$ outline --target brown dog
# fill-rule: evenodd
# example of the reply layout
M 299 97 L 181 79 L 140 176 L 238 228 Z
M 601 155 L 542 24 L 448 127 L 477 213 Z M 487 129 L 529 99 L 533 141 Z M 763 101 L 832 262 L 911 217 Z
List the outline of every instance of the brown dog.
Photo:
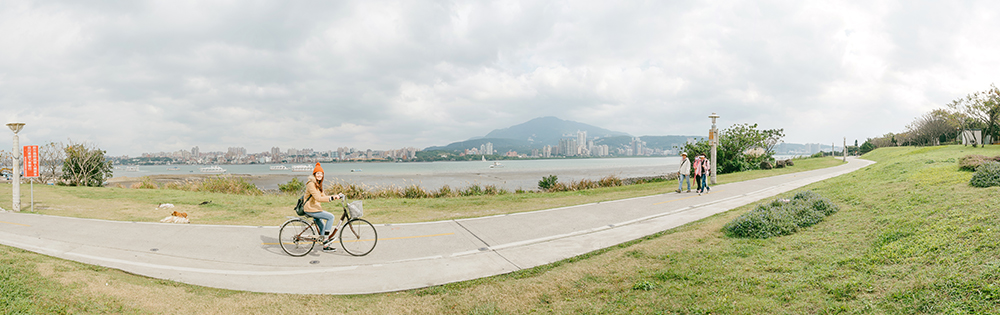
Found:
M 174 211 L 172 214 L 172 216 L 184 218 L 187 218 L 187 213 L 183 212 Z

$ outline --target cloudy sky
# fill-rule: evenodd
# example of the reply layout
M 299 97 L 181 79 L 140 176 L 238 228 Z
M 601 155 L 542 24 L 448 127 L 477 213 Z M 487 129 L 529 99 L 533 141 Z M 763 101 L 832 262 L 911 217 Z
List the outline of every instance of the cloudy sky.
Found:
M 543 116 L 553 116 L 636 135 L 706 135 L 711 112 L 719 113 L 721 129 L 735 123 L 757 123 L 764 128 L 784 128 L 789 143 L 851 141 L 901 131 L 917 116 L 1000 80 L 1000 1 L 702 1 L 77 1 L 38 1 L 0 0 L 0 119 L 28 123 L 21 135 L 21 144 L 67 141 L 92 143 L 114 155 L 183 150 L 222 151 L 237 145 L 258 153 L 274 147 L 328 150 L 346 146 L 367 149 L 421 148 L 463 140 Z

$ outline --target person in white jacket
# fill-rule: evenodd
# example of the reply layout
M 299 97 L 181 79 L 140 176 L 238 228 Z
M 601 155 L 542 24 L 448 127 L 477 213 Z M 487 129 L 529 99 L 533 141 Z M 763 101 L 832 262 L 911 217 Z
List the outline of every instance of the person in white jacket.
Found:
M 687 192 L 691 192 L 691 181 L 690 183 L 691 165 L 690 161 L 688 158 L 686 152 L 681 154 L 681 162 L 678 171 L 678 176 L 679 186 L 676 192 L 681 193 L 685 180 L 687 183 Z

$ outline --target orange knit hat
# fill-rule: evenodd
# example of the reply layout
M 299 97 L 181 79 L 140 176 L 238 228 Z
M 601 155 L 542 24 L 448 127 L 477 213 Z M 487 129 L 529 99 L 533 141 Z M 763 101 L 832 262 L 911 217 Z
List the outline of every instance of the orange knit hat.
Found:
M 314 174 L 319 172 L 323 172 L 325 173 L 319 162 L 317 162 L 315 167 L 314 168 L 312 173 Z

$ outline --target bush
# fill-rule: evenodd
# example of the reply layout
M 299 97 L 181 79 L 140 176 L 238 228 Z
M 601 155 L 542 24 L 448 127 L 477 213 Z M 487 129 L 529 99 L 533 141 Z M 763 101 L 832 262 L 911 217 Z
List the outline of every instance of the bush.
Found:
M 1000 186 L 1000 163 L 991 161 L 983 164 L 978 167 L 970 182 L 970 186 L 985 188 L 985 187 Z
M 237 178 L 225 176 L 218 176 L 220 177 L 208 178 L 197 188 L 197 191 L 250 195 L 261 195 L 264 193 L 253 184 L 242 178 Z
M 785 161 L 785 165 L 789 167 L 794 166 L 794 164 L 793 159 L 788 159 L 786 160 Z
M 609 176 L 603 178 L 599 180 L 599 183 L 600 187 L 613 187 L 622 186 L 623 184 L 623 180 L 613 175 L 609 175 Z
M 772 166 L 770 162 L 768 161 L 761 161 L 759 167 L 759 168 L 764 170 L 768 170 L 772 169 Z
M 305 183 L 299 180 L 294 176 L 288 183 L 284 184 L 279 184 L 278 186 L 280 191 L 286 193 L 296 193 L 302 191 L 304 191 Z
M 807 227 L 817 224 L 830 215 L 838 211 L 837 207 L 828 200 L 811 191 L 798 192 L 792 199 L 777 199 L 769 203 L 759 205 L 753 210 L 738 217 L 724 226 L 723 230 L 726 235 L 732 237 L 763 239 L 795 233 L 798 229 Z
M 148 176 L 145 176 L 141 177 L 140 182 L 138 183 L 133 184 L 132 188 L 137 189 L 157 189 L 159 188 L 157 184 Z
M 544 177 L 538 182 L 538 186 L 541 190 L 546 191 L 550 190 L 551 189 L 558 183 L 558 179 L 556 175 L 550 175 L 546 177 Z
M 786 164 L 785 160 L 777 160 L 775 163 L 775 168 L 783 168 L 787 165 Z
M 992 158 L 982 155 L 973 154 L 965 156 L 959 159 L 959 166 L 960 170 L 969 171 L 976 171 L 978 167 L 986 163 L 995 161 L 1000 162 L 1000 155 Z
M 428 198 L 433 196 L 433 195 L 417 185 L 410 185 L 405 188 L 403 193 L 403 197 L 408 198 L 414 199 L 421 198 Z

